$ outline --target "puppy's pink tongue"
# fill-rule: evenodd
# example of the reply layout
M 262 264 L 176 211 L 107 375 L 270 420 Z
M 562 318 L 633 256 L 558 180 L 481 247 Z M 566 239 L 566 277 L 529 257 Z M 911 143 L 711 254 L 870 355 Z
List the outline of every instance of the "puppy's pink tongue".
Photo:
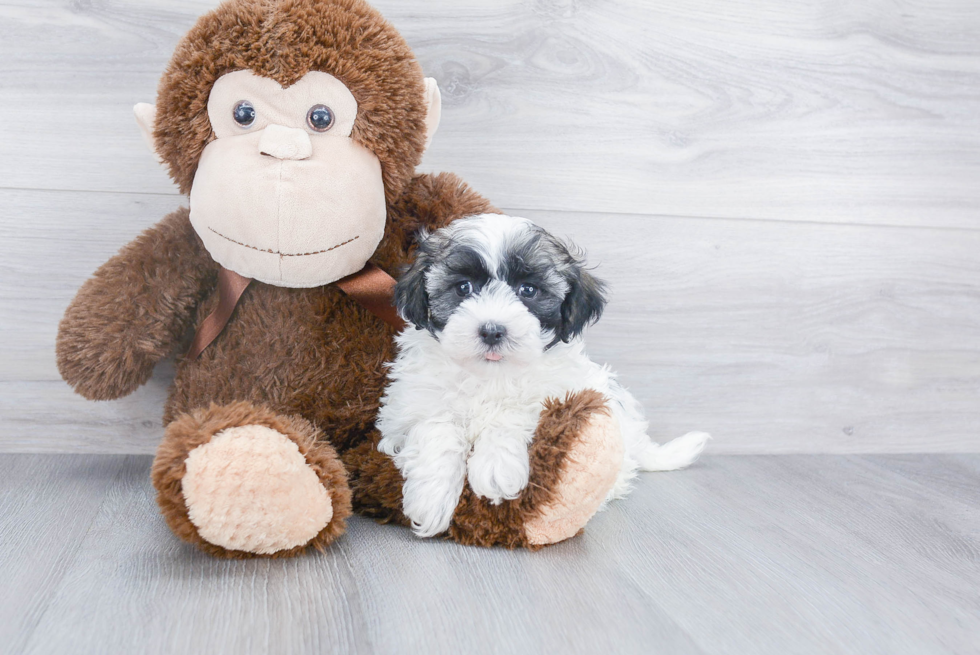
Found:
M 491 352 L 487 352 L 485 356 L 486 360 L 493 361 L 499 361 L 502 359 L 501 355 L 496 353 Z

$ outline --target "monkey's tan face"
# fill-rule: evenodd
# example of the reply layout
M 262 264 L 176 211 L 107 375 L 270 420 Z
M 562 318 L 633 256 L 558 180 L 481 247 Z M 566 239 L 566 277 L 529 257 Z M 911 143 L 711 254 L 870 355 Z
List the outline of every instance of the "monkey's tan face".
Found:
M 355 98 L 343 83 L 327 73 L 311 72 L 286 90 L 270 79 L 243 70 L 224 75 L 215 83 L 209 97 L 208 114 L 216 139 L 207 145 L 200 159 L 190 195 L 190 221 L 212 257 L 225 268 L 272 285 L 288 287 L 313 287 L 329 283 L 361 270 L 383 237 L 386 215 L 385 195 L 379 158 L 350 138 L 358 108 Z

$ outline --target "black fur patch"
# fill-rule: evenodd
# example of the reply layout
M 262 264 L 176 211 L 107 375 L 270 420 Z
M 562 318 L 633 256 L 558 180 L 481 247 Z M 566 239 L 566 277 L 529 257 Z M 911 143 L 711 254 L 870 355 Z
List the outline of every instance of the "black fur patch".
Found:
M 442 330 L 455 310 L 468 296 L 461 296 L 455 290 L 461 282 L 470 282 L 472 289 L 471 295 L 478 295 L 480 291 L 492 277 L 485 260 L 478 251 L 468 245 L 456 245 L 450 240 L 447 253 L 438 266 L 430 267 L 427 282 L 427 288 L 429 292 L 429 301 L 430 321 L 435 329 Z
M 527 232 L 525 236 L 510 243 L 503 260 L 498 268 L 497 277 L 507 282 L 530 312 L 536 317 L 544 328 L 557 332 L 561 322 L 561 306 L 566 293 L 564 281 L 556 266 L 562 258 L 562 249 L 553 248 L 555 244 L 549 242 L 548 235 L 538 227 Z M 533 285 L 538 291 L 531 299 L 520 296 L 520 287 L 525 284 Z
M 600 318 L 606 303 L 605 291 L 606 285 L 581 267 L 577 266 L 571 268 L 566 272 L 570 287 L 561 307 L 561 321 L 560 326 L 556 333 L 557 337 L 566 343 L 571 339 L 581 334 L 587 326 L 595 323 Z
M 405 320 L 415 325 L 416 329 L 430 329 L 428 297 L 425 287 L 425 276 L 427 268 L 431 263 L 431 259 L 419 248 L 416 254 L 416 259 L 411 265 L 399 278 L 396 283 L 394 293 L 396 307 Z
M 421 234 L 415 262 L 395 285 L 395 302 L 402 315 L 419 329 L 428 329 L 434 333 L 442 330 L 456 309 L 466 298 L 455 291 L 459 284 L 467 280 L 472 286 L 472 295 L 477 295 L 491 279 L 504 280 L 544 328 L 554 332 L 557 339 L 566 342 L 581 334 L 585 327 L 599 320 L 606 302 L 604 284 L 584 269 L 584 254 L 535 225 L 508 235 L 502 260 L 495 271 L 490 271 L 483 250 L 491 253 L 498 244 L 483 243 L 484 235 L 475 222 L 464 226 L 454 225 L 431 234 Z M 538 291 L 532 298 L 522 297 L 519 292 L 523 284 L 533 285 Z

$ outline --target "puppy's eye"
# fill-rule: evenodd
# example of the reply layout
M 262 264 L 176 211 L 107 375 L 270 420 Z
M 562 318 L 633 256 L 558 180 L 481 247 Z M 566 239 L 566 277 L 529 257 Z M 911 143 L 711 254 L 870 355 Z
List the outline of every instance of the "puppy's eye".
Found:
M 308 111 L 307 118 L 307 122 L 311 129 L 317 132 L 324 132 L 330 129 L 334 122 L 334 116 L 332 110 L 324 104 L 319 104 L 314 106 Z
M 461 297 L 465 297 L 471 294 L 473 290 L 472 283 L 469 281 L 464 281 L 457 284 L 455 288 L 457 294 Z
M 519 290 L 519 296 L 526 298 L 532 298 L 536 296 L 538 291 L 537 287 L 533 285 L 525 283 L 526 284 L 522 284 Z
M 242 100 L 236 104 L 233 110 L 233 117 L 236 123 L 242 127 L 248 128 L 255 120 L 256 116 L 256 111 L 253 105 L 248 100 Z

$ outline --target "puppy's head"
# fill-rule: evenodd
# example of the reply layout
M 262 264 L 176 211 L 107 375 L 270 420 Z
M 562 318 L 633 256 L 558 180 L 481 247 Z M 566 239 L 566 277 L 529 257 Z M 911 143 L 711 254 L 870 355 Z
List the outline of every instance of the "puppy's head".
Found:
M 470 369 L 491 370 L 508 364 L 523 365 L 531 363 L 554 343 L 570 341 L 599 318 L 605 304 L 604 284 L 585 270 L 582 254 L 525 219 L 493 214 L 463 218 L 433 233 L 421 235 L 416 260 L 395 286 L 395 301 L 401 315 L 418 329 L 430 330 L 451 358 Z

